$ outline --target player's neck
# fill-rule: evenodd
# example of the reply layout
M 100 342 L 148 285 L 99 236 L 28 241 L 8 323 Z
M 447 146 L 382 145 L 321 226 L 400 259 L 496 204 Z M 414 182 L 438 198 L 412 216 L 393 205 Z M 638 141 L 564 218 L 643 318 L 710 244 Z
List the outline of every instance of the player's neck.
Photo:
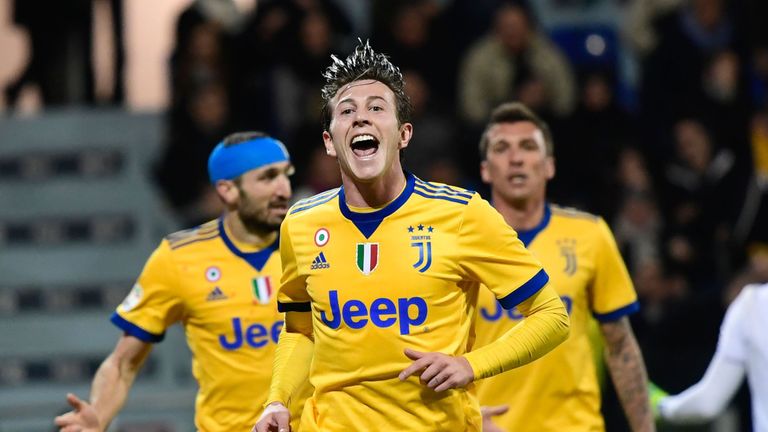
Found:
M 230 212 L 224 216 L 224 225 L 228 236 L 236 242 L 259 248 L 265 247 L 274 241 L 278 234 L 277 230 L 272 230 L 261 232 L 255 232 L 248 230 L 236 213 Z
M 546 200 L 544 195 L 529 199 L 517 201 L 509 201 L 505 200 L 496 194 L 492 192 L 493 205 L 504 218 L 508 225 L 517 230 L 529 230 L 534 228 L 540 224 L 544 216 Z
M 381 207 L 394 200 L 404 190 L 406 183 L 406 179 L 402 170 L 398 170 L 397 172 L 377 179 L 371 182 L 357 182 L 342 173 L 342 182 L 344 189 L 346 204 L 353 207 L 364 208 L 374 208 Z

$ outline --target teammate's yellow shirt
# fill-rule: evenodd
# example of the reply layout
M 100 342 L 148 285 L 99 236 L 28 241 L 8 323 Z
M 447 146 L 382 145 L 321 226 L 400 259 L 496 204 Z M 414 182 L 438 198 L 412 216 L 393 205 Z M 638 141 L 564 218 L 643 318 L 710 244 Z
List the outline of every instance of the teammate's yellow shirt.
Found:
M 369 212 L 355 211 L 346 206 L 343 187 L 298 202 L 292 207 L 281 228 L 281 253 L 284 271 L 278 300 L 281 310 L 311 312 L 314 331 L 314 355 L 309 378 L 316 391 L 306 404 L 301 424 L 302 431 L 479 431 L 482 425 L 477 402 L 464 388 L 437 393 L 420 383 L 417 375 L 401 382 L 397 375 L 413 362 L 404 355 L 404 348 L 455 355 L 464 354 L 472 345 L 471 332 L 480 280 L 510 309 L 528 298 L 546 285 L 547 275 L 496 211 L 476 193 L 449 186 L 425 182 L 409 174 L 403 193 L 385 207 Z
M 600 391 L 593 354 L 591 350 L 589 325 L 593 317 L 600 321 L 613 321 L 639 309 L 632 283 L 609 228 L 600 217 L 547 204 L 543 221 L 533 230 L 517 232 L 520 238 L 534 255 L 543 263 L 552 284 L 565 304 L 571 319 L 571 331 L 568 340 L 540 359 L 511 371 L 477 382 L 476 387 L 481 405 L 510 405 L 508 413 L 495 418 L 493 422 L 509 431 L 580 431 L 603 431 L 604 425 L 600 410 Z M 504 311 L 489 290 L 481 290 L 478 303 L 476 329 L 476 347 L 486 345 L 518 323 L 521 317 L 516 310 Z
M 278 337 L 283 325 L 283 315 L 277 311 L 276 296 L 281 270 L 277 241 L 259 251 L 231 240 L 220 218 L 192 229 L 170 235 L 164 239 L 148 260 L 134 288 L 112 316 L 112 322 L 129 334 L 147 342 L 160 342 L 169 326 L 177 322 L 182 323 L 192 355 L 192 371 L 199 384 L 195 420 L 197 428 L 202 431 L 249 431 L 256 421 L 269 390 L 272 361 Z M 300 414 L 303 400 L 297 395 L 291 409 Z M 305 398 L 310 392 L 307 387 L 302 393 Z

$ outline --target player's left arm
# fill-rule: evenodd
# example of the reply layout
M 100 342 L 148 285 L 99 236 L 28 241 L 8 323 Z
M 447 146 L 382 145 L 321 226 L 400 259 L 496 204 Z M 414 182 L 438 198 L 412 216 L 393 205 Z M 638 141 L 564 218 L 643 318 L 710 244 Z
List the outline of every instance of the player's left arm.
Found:
M 597 218 L 591 236 L 594 265 L 594 271 L 588 297 L 590 309 L 600 324 L 600 329 L 605 341 L 605 357 L 608 369 L 632 431 L 654 431 L 655 427 L 647 389 L 647 375 L 641 352 L 629 322 L 628 315 L 640 309 L 631 279 L 609 226 L 602 218 Z
M 711 420 L 725 408 L 742 383 L 747 373 L 746 365 L 751 345 L 748 337 L 751 318 L 754 314 L 764 313 L 759 307 L 760 303 L 753 297 L 756 287 L 746 286 L 729 307 L 722 324 L 716 352 L 702 380 L 678 395 L 665 397 L 658 402 L 658 412 L 661 418 L 673 422 L 682 422 Z
M 525 364 L 539 358 L 567 339 L 570 323 L 565 307 L 554 289 L 548 283 L 517 306 L 525 317 L 523 321 L 508 331 L 495 341 L 479 349 L 460 356 L 452 356 L 437 352 L 425 353 L 409 349 L 405 350 L 406 355 L 415 362 L 400 373 L 399 378 L 404 381 L 408 376 L 421 372 L 419 376 L 422 383 L 438 392 L 454 388 L 461 388 L 475 380 L 486 378 Z
M 472 381 L 488 377 L 527 363 L 542 356 L 568 338 L 570 322 L 565 307 L 553 287 L 548 284 L 549 277 L 539 263 L 520 241 L 498 212 L 476 193 L 466 207 L 456 246 L 462 252 L 458 272 L 467 279 L 480 282 L 493 291 L 505 308 L 510 309 L 516 306 L 525 317 L 523 321 L 492 343 L 464 355 L 453 356 L 437 352 L 428 353 L 406 350 L 406 356 L 415 361 L 399 375 L 401 381 L 418 372 L 423 383 L 436 391 L 464 387 Z
M 278 340 L 272 367 L 272 379 L 268 396 L 262 413 L 252 431 L 257 432 L 279 431 L 288 432 L 291 419 L 288 407 L 294 392 L 308 377 L 314 350 L 314 337 L 311 310 L 311 299 L 306 291 L 306 277 L 299 273 L 290 233 L 290 219 L 286 217 L 281 226 L 280 254 L 283 271 L 280 289 L 278 293 L 278 311 L 285 313 L 284 325 Z
M 616 320 L 601 323 L 600 328 L 605 340 L 605 354 L 606 362 L 616 390 L 623 407 L 632 431 L 654 431 L 655 427 L 647 389 L 648 378 L 641 352 L 630 325 L 628 318 L 624 316 Z

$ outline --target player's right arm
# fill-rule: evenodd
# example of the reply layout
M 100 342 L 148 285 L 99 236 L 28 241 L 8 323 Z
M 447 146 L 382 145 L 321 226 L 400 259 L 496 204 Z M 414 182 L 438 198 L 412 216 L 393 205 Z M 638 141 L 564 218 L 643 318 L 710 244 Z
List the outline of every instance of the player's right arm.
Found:
M 668 421 L 683 423 L 710 420 L 722 411 L 737 391 L 747 373 L 745 366 L 750 344 L 747 336 L 750 317 L 758 303 L 751 297 L 754 288 L 744 288 L 727 310 L 721 329 L 716 352 L 701 381 L 678 395 L 662 398 L 658 403 L 657 409 L 661 418 Z
M 270 391 L 261 416 L 252 430 L 259 432 L 289 432 L 290 416 L 287 406 L 292 395 L 299 386 L 308 379 L 314 349 L 313 328 L 311 309 L 311 301 L 306 290 L 306 276 L 299 274 L 296 256 L 292 245 L 289 226 L 291 221 L 289 217 L 281 224 L 280 245 L 281 260 L 283 271 L 278 298 L 278 311 L 285 313 L 285 322 L 276 347 Z
M 88 432 L 105 430 L 125 403 L 136 376 L 150 352 L 153 343 L 160 342 L 163 338 L 167 327 L 180 319 L 183 313 L 183 304 L 178 294 L 180 284 L 175 264 L 168 241 L 163 240 L 147 261 L 137 282 L 125 300 L 117 309 L 110 320 L 124 332 L 111 353 L 101 364 L 94 377 L 91 388 L 90 402 L 85 402 L 72 395 L 67 395 L 67 399 L 74 410 L 56 418 L 55 423 L 65 432 L 82 430 Z
M 273 371 L 269 394 L 266 401 L 264 410 L 253 430 L 257 432 L 288 432 L 291 418 L 287 407 L 294 392 L 304 382 L 308 379 L 310 365 L 312 360 L 314 345 L 312 333 L 312 327 L 311 314 L 306 312 L 286 312 L 284 328 L 280 335 L 273 362 Z
M 92 382 L 90 402 L 83 401 L 72 394 L 67 395 L 68 403 L 73 407 L 72 411 L 56 417 L 55 424 L 63 431 L 75 430 L 87 432 L 104 431 L 108 426 L 123 406 L 130 390 L 138 373 L 151 350 L 152 345 L 129 335 L 123 335 L 118 341 L 113 351 L 102 363 L 96 373 Z

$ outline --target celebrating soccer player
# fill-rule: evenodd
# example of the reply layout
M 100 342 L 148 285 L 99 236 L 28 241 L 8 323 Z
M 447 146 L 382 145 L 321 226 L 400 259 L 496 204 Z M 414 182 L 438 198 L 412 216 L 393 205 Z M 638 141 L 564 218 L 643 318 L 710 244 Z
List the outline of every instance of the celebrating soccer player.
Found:
M 74 410 L 56 418 L 55 423 L 64 430 L 104 431 L 122 407 L 135 378 L 154 343 L 160 342 L 169 326 L 177 322 L 182 322 L 193 355 L 192 368 L 200 387 L 196 402 L 195 425 L 200 431 L 224 431 L 249 430 L 258 416 L 250 402 L 266 400 L 270 378 L 270 368 L 283 321 L 276 309 L 276 294 L 281 268 L 278 251 L 278 229 L 287 211 L 291 190 L 289 178 L 293 171 L 289 156 L 282 143 L 263 133 L 232 133 L 211 152 L 208 164 L 210 179 L 227 209 L 221 218 L 192 229 L 168 235 L 150 257 L 134 287 L 112 317 L 112 322 L 124 331 L 113 351 L 100 366 L 94 378 L 88 403 L 71 394 L 66 397 Z M 307 384 L 295 393 L 293 409 L 300 411 L 309 389 Z
M 286 312 L 286 326 L 278 344 L 269 404 L 255 431 L 288 430 L 285 406 L 301 379 L 297 371 L 309 368 L 315 391 L 303 410 L 300 431 L 480 431 L 481 425 L 480 407 L 465 387 L 472 382 L 530 362 L 548 352 L 567 337 L 569 322 L 563 303 L 549 284 L 547 274 L 498 213 L 475 193 L 456 187 L 424 181 L 402 170 L 400 152 L 408 146 L 413 130 L 402 74 L 387 58 L 362 42 L 345 61 L 335 57 L 325 73 L 323 138 L 327 153 L 339 161 L 343 186 L 295 203 L 281 227 L 282 284 L 278 296 L 279 309 Z M 475 304 L 481 282 L 494 294 L 505 308 L 517 307 L 525 317 L 524 324 L 511 330 L 483 348 L 469 353 Z
M 480 403 L 486 406 L 509 406 L 509 410 L 495 419 L 494 424 L 510 431 L 520 431 L 605 430 L 600 412 L 600 391 L 588 331 L 592 317 L 596 318 L 605 341 L 605 358 L 614 383 L 633 431 L 651 431 L 654 427 L 646 390 L 646 372 L 640 351 L 626 316 L 638 309 L 635 291 L 607 223 L 597 216 L 549 204 L 546 200 L 546 184 L 555 174 L 552 136 L 546 123 L 521 103 L 507 103 L 495 108 L 480 140 L 481 174 L 483 181 L 490 185 L 493 204 L 527 247 L 540 259 L 549 275 L 551 283 L 564 302 L 571 318 L 571 332 L 568 340 L 539 361 L 478 383 Z M 516 327 L 524 315 L 517 310 L 502 310 L 502 306 L 488 290 L 482 290 L 478 301 L 477 346 L 493 343 L 498 336 Z

